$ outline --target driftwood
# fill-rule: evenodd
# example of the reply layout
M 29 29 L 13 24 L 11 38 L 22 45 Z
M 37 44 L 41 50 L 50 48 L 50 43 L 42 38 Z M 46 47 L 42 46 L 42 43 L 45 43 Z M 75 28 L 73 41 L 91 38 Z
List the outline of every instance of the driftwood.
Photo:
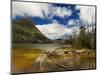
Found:
M 49 55 L 49 58 L 52 62 L 54 64 L 65 69 L 70 70 L 70 68 L 69 68 L 64 65 L 59 64 L 56 62 L 54 61 L 56 60 Z
M 36 62 L 39 62 L 40 69 L 41 67 L 43 62 L 47 60 L 47 59 L 51 60 L 48 62 L 52 61 L 50 62 L 58 66 L 68 70 L 71 70 L 70 67 L 60 64 L 55 61 L 56 59 L 55 60 L 52 56 L 56 55 L 55 56 L 58 54 L 55 54 L 55 51 L 59 49 L 61 49 L 62 51 L 63 47 L 62 47 L 60 47 L 55 49 L 51 52 L 43 52 L 43 54 L 39 54 L 41 55 L 36 59 Z M 68 50 L 64 51 L 65 54 L 70 53 L 68 54 L 73 54 L 74 53 L 75 54 L 80 53 L 86 51 L 84 50 L 77 50 L 79 51 L 75 50 Z M 66 47 L 64 47 L 64 48 L 68 48 Z
M 62 48 L 59 48 L 61 47 L 54 49 L 53 52 L 49 53 L 51 52 L 43 52 L 43 54 L 39 54 L 41 55 L 36 59 L 36 62 L 40 63 L 39 64 L 40 70 L 42 65 L 42 64 L 45 60 L 46 62 L 46 59 L 48 59 L 52 61 L 50 62 L 56 65 L 65 69 L 69 70 L 71 69 L 65 66 L 66 65 L 58 64 L 52 56 L 57 54 L 54 54 L 55 51 Z M 42 59 L 43 59 L 43 60 L 42 61 Z

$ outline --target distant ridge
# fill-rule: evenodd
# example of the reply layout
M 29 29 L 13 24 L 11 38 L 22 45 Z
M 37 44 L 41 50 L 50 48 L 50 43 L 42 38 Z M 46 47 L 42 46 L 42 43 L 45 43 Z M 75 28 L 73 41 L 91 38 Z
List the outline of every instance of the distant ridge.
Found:
M 35 26 L 31 19 L 27 17 L 25 17 L 18 20 L 15 20 L 15 18 L 12 22 L 12 42 L 15 43 L 46 43 L 47 41 L 47 43 L 52 41 L 50 40 L 43 35 Z

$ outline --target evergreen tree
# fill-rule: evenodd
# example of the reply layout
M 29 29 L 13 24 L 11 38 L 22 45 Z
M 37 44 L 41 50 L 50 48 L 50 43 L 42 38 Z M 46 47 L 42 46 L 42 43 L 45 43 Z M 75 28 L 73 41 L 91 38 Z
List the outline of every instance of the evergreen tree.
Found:
M 81 48 L 86 47 L 86 28 L 83 26 L 80 27 L 80 32 L 75 46 L 77 48 Z

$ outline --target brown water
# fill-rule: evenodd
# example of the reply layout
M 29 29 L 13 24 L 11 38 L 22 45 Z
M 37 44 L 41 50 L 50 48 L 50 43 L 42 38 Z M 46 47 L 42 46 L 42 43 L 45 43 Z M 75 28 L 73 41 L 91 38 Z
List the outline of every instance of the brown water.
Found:
M 13 56 L 12 65 L 13 63 L 12 68 L 12 73 L 23 73 L 34 72 L 32 73 L 37 72 L 45 72 L 60 71 L 78 70 L 94 69 L 96 68 L 96 64 L 95 57 L 91 57 L 91 59 L 88 54 L 87 56 L 85 52 L 85 55 L 84 53 L 80 55 L 81 54 L 72 54 L 70 57 L 69 53 L 66 57 L 65 55 L 59 56 L 52 56 L 48 57 L 45 53 L 44 56 L 42 52 L 41 54 L 41 51 L 49 51 L 51 52 L 57 48 L 61 47 L 63 45 L 56 44 L 52 44 L 53 43 L 49 44 L 14 44 L 13 47 L 14 49 L 12 50 L 14 51 L 13 54 L 12 58 Z M 39 61 L 40 59 L 42 60 L 43 58 L 43 61 L 41 61 L 43 62 Z M 92 53 L 90 50 L 90 54 Z M 36 60 L 38 59 L 38 63 Z M 40 55 L 42 54 L 42 56 Z
M 48 44 L 14 44 L 14 47 L 17 48 L 27 48 L 36 49 L 40 49 L 46 51 L 52 51 L 56 49 L 57 48 L 61 47 L 61 45 L 59 44 L 50 43 Z

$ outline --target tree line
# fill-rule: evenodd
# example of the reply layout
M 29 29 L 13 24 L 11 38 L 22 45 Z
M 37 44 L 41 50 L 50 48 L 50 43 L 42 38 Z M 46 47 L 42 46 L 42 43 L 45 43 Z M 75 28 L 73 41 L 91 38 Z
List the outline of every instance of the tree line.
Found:
M 74 30 L 72 34 L 72 35 L 69 36 L 69 40 L 68 41 L 72 46 L 74 48 L 86 48 L 95 49 L 96 47 L 96 28 L 94 27 L 93 26 L 90 32 L 89 29 L 84 26 L 80 26 L 79 30 L 80 30 L 79 34 L 77 36 L 77 31 Z

